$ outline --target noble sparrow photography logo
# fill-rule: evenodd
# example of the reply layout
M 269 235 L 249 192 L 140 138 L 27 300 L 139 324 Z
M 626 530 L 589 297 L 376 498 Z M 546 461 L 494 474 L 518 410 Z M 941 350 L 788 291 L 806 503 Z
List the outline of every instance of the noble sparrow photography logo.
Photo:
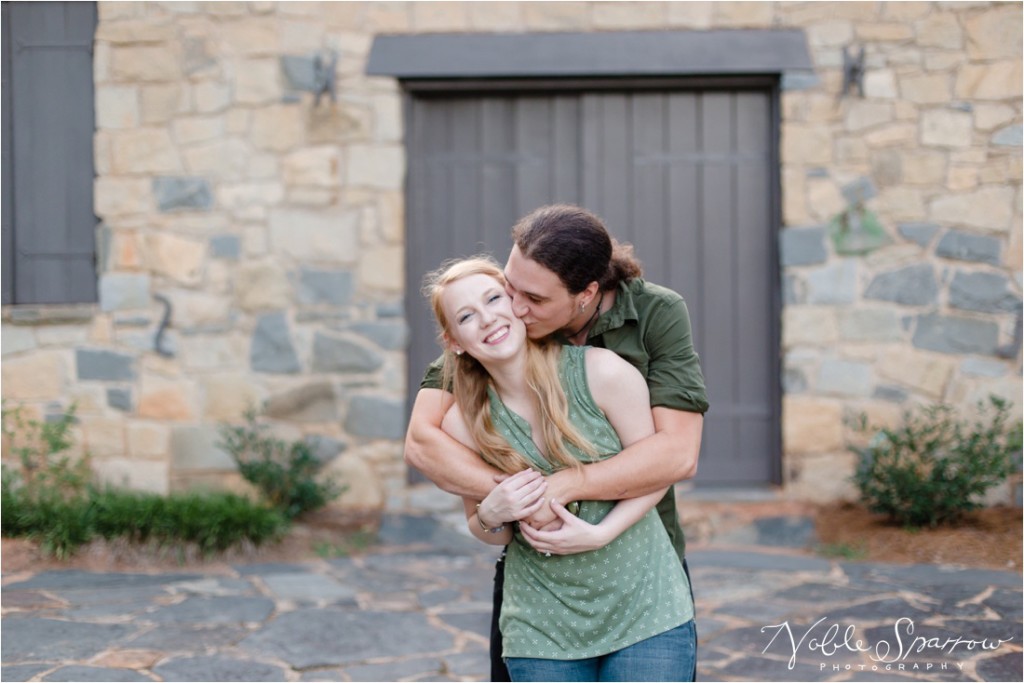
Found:
M 843 625 L 837 622 L 828 623 L 828 617 L 823 617 L 807 627 L 793 626 L 787 621 L 762 627 L 760 632 L 772 635 L 761 654 L 765 653 L 777 643 L 790 655 L 787 666 L 791 671 L 795 666 L 799 655 L 803 653 L 828 658 L 849 653 L 863 653 L 869 661 L 861 664 L 819 662 L 821 670 L 831 667 L 835 670 L 904 670 L 923 671 L 942 670 L 954 667 L 963 668 L 963 663 L 946 661 L 950 656 L 966 651 L 995 650 L 1014 638 L 997 639 L 985 638 L 979 639 L 962 636 L 931 636 L 919 633 L 913 620 L 905 617 L 897 619 L 887 635 L 870 642 L 859 636 L 856 625 Z

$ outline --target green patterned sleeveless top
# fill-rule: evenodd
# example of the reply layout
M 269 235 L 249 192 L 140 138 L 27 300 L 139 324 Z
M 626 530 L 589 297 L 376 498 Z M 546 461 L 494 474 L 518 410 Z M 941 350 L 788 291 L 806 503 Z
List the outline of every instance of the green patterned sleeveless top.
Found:
M 500 620 L 504 656 L 567 660 L 602 656 L 674 628 L 694 618 L 694 611 L 686 576 L 655 509 L 604 548 L 572 555 L 547 557 L 535 551 L 517 531 L 506 555 L 504 597 Z M 623 449 L 617 435 L 591 395 L 586 375 L 585 359 L 586 347 L 564 346 L 559 363 L 560 378 L 567 395 L 570 421 L 596 448 L 598 460 L 614 456 Z M 532 442 L 530 423 L 506 408 L 492 389 L 490 397 L 493 420 L 498 432 L 538 470 L 550 475 L 551 467 Z M 616 501 L 582 501 L 578 516 L 589 523 L 597 525 L 614 506 Z M 589 458 L 568 444 L 570 451 L 584 462 Z

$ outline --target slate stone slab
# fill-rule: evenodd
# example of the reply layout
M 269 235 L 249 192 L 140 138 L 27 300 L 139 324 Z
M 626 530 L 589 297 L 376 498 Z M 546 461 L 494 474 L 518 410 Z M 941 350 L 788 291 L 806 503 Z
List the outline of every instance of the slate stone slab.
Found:
M 287 55 L 281 55 L 280 60 L 281 68 L 291 89 L 314 92 L 318 90 L 314 58 L 305 56 Z
M 284 313 L 272 313 L 260 317 L 252 337 L 250 353 L 250 364 L 253 371 L 275 374 L 294 374 L 300 371 L 301 367 L 290 337 L 290 330 Z
M 901 618 L 920 619 L 930 615 L 931 611 L 922 610 L 902 599 L 894 598 L 889 598 L 831 610 L 827 614 L 830 621 L 856 624 L 860 622 L 871 622 L 884 621 L 892 623 Z
M 1010 281 L 1005 275 L 990 273 L 971 273 L 960 271 L 955 274 L 949 289 L 949 306 L 963 310 L 991 313 L 1016 313 L 1021 307 L 1021 299 L 1010 291 Z
M 225 234 L 211 237 L 209 241 L 211 257 L 219 259 L 233 261 L 237 261 L 241 254 L 241 241 L 237 235 Z
M 939 229 L 938 224 L 924 223 L 904 223 L 898 225 L 898 230 L 901 236 L 922 246 L 927 246 L 931 241 Z
M 490 673 L 490 659 L 488 651 L 484 646 L 477 646 L 470 651 L 444 657 L 447 671 L 458 677 L 468 677 L 477 678 L 488 681 Z
M 449 588 L 427 591 L 419 594 L 418 598 L 420 605 L 427 609 L 442 605 L 446 605 L 457 602 L 461 599 L 461 590 Z
M 868 286 L 864 297 L 871 299 L 889 301 L 910 306 L 921 306 L 936 303 L 938 294 L 938 287 L 933 268 L 930 264 L 917 264 L 877 275 Z
M 309 567 L 305 565 L 284 563 L 263 563 L 259 564 L 236 565 L 232 568 L 243 576 L 260 576 L 273 574 L 296 573 L 304 573 L 309 571 Z
M 109 407 L 125 412 L 130 412 L 132 409 L 132 394 L 130 389 L 116 388 L 108 388 L 106 392 L 107 403 Z
M 110 602 L 103 601 L 97 604 L 83 606 L 63 610 L 58 613 L 62 616 L 71 619 L 90 620 L 100 618 L 125 617 L 140 614 L 153 605 L 152 600 L 142 599 L 135 600 Z
M 213 624 L 260 622 L 265 621 L 274 611 L 274 601 L 260 597 L 191 597 L 180 603 L 161 608 L 148 616 L 149 620 L 161 623 L 173 622 L 178 623 Z
M 177 210 L 209 210 L 213 205 L 213 199 L 209 184 L 203 177 L 185 177 L 165 176 L 153 178 L 153 192 L 158 204 L 158 209 L 162 212 L 169 212 Z
M 824 228 L 816 227 L 814 228 L 788 228 L 780 231 L 780 256 L 783 267 L 822 264 L 828 259 L 824 241 L 825 233 Z
M 854 302 L 857 291 L 857 265 L 853 259 L 844 259 L 839 262 L 830 264 L 807 274 L 805 281 L 807 290 L 806 297 L 806 303 L 815 304 L 845 304 Z
M 250 631 L 242 627 L 219 625 L 214 628 L 197 627 L 192 624 L 183 624 L 167 623 L 159 625 L 154 629 L 127 641 L 126 645 L 134 649 L 148 649 L 167 652 L 190 653 L 201 654 L 212 648 L 229 647 L 243 639 Z
M 387 663 L 346 667 L 345 671 L 352 681 L 398 681 L 405 680 L 415 677 L 420 680 L 435 680 L 445 672 L 444 663 L 436 657 L 416 659 Z
M 281 681 L 288 680 L 284 670 L 279 667 L 246 659 L 238 659 L 222 656 L 200 656 L 196 657 L 174 658 L 155 667 L 153 671 L 166 681 Z
M 102 350 L 76 349 L 76 356 L 77 378 L 83 381 L 125 381 L 134 380 L 136 374 L 134 358 L 128 355 Z
M 334 337 L 317 332 L 314 337 L 312 367 L 314 372 L 365 373 L 373 372 L 383 364 L 383 359 L 381 355 L 372 349 L 348 339 Z
M 322 609 L 318 610 L 301 610 L 283 614 L 258 632 L 239 643 L 241 649 L 283 660 L 295 668 L 328 667 L 362 662 L 380 657 L 412 656 L 418 653 L 432 654 L 451 649 L 454 643 L 452 636 L 429 625 L 424 614 L 402 612 L 345 611 Z
M 273 395 L 265 401 L 263 412 L 267 417 L 297 421 L 311 421 L 315 422 L 332 421 L 337 419 L 337 403 L 333 385 L 326 381 L 316 381 Z
M 337 581 L 321 575 L 305 573 L 264 574 L 263 581 L 275 598 L 303 602 L 316 602 L 321 601 L 336 602 L 355 602 L 356 590 L 350 585 L 343 585 Z
M 381 544 L 400 546 L 419 544 L 428 544 L 433 552 L 444 554 L 475 554 L 481 552 L 480 542 L 473 538 L 459 534 L 427 516 L 399 515 L 384 515 L 378 534 L 378 539 Z
M 976 353 L 986 355 L 994 355 L 997 349 L 999 329 L 996 323 L 966 318 L 928 314 L 919 317 L 912 341 L 913 345 L 918 348 L 952 354 Z
M 832 566 L 829 561 L 809 556 L 785 555 L 770 555 L 763 553 L 715 550 L 689 550 L 686 555 L 690 568 L 705 567 L 726 567 L 736 569 L 746 569 L 815 572 L 828 572 Z
M 1020 653 L 1014 652 L 999 655 L 977 661 L 976 670 L 983 681 L 1019 681 L 1024 680 L 1024 662 Z
M 817 605 L 846 602 L 864 599 L 878 594 L 877 592 L 850 586 L 838 585 L 826 583 L 806 583 L 775 593 L 772 597 L 788 601 Z
M 20 681 L 28 681 L 41 672 L 46 671 L 57 665 L 53 663 L 46 664 L 3 665 L 2 669 L 2 680 L 11 682 Z
M 408 340 L 408 326 L 401 322 L 389 322 L 369 322 L 355 323 L 351 325 L 351 330 L 360 334 L 372 340 L 382 348 L 388 350 L 401 350 L 406 347 Z
M 991 586 L 1013 588 L 1017 590 L 1017 605 L 1020 610 L 1020 592 L 1021 578 L 1018 572 L 980 569 L 963 569 L 946 566 L 918 564 L 912 565 L 903 565 L 880 563 L 841 563 L 840 566 L 850 579 L 859 581 L 863 579 L 889 582 L 897 586 L 911 588 L 915 587 L 929 591 L 950 585 L 973 586 L 976 591 L 978 587 Z
M 1004 127 L 995 132 L 992 136 L 991 140 L 992 144 L 1002 146 L 1021 146 L 1024 142 L 1024 127 L 1018 124 Z
M 395 399 L 369 395 L 356 395 L 352 397 L 347 418 L 345 424 L 347 432 L 353 435 L 380 438 L 402 438 L 405 432 L 406 424 L 403 401 Z
M 306 305 L 326 305 L 336 307 L 347 306 L 351 301 L 354 290 L 354 277 L 350 271 L 331 270 L 302 269 L 298 274 L 297 296 L 300 303 Z
M 2 590 L 23 589 L 101 589 L 108 588 L 120 590 L 127 588 L 160 586 L 177 582 L 198 580 L 203 576 L 194 574 L 134 574 L 113 572 L 107 573 L 98 573 L 75 570 L 54 570 L 42 572 L 25 581 L 6 585 Z
M 439 615 L 442 621 L 460 630 L 475 633 L 488 639 L 490 634 L 491 614 L 491 610 L 489 609 L 485 612 L 451 613 L 446 613 Z
M 72 665 L 59 668 L 43 677 L 42 681 L 61 681 L 65 682 L 86 681 L 95 681 L 99 682 L 108 681 L 152 681 L 156 679 L 131 669 L 98 667 L 79 665 Z
M 150 285 L 151 284 L 149 275 L 130 273 L 106 273 L 100 277 L 98 286 L 101 311 L 114 311 L 145 308 L 151 304 Z
M 956 231 L 950 231 L 943 235 L 936 247 L 936 254 L 940 257 L 965 261 L 985 263 L 998 266 L 1000 263 L 1001 241 L 995 238 Z
M 307 671 L 304 671 L 298 680 L 302 682 L 334 682 L 346 680 L 347 675 L 344 669 L 336 668 L 325 668 Z
M 135 626 L 119 624 L 104 624 L 82 623 L 29 617 L 16 619 L 4 618 L 3 639 L 0 643 L 2 661 L 49 660 L 65 661 L 69 659 L 86 659 L 105 649 L 112 643 L 138 630 Z

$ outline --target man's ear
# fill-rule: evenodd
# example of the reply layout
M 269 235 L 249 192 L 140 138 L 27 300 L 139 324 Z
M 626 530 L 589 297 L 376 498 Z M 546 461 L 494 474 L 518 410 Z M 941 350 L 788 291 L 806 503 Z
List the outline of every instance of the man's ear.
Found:
M 600 284 L 596 281 L 592 281 L 580 294 L 580 296 L 585 296 L 586 305 L 589 307 L 590 303 L 596 300 L 600 290 Z

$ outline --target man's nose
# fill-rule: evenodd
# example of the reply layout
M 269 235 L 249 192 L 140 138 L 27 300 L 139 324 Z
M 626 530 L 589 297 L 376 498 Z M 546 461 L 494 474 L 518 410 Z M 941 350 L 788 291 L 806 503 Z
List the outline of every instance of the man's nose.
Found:
M 521 295 L 516 294 L 512 296 L 512 309 L 517 318 L 522 318 L 529 312 L 529 308 Z

